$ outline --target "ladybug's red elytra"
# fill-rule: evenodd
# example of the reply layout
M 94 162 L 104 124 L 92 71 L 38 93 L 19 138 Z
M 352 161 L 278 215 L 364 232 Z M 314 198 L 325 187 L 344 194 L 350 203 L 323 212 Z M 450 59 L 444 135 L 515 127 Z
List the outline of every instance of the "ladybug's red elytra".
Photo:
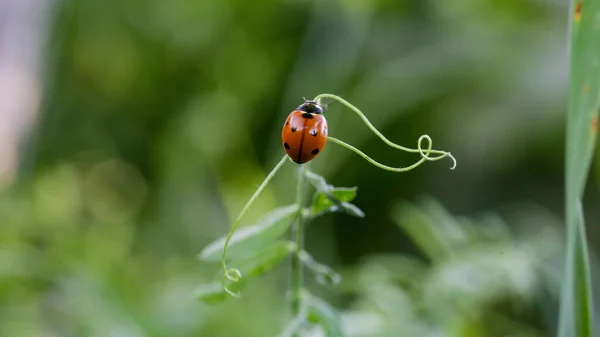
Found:
M 305 102 L 292 111 L 286 120 L 282 130 L 282 144 L 288 156 L 295 162 L 299 164 L 305 163 L 315 158 L 324 149 L 327 139 L 327 123 L 323 113 L 323 108 L 314 101 L 305 100 Z

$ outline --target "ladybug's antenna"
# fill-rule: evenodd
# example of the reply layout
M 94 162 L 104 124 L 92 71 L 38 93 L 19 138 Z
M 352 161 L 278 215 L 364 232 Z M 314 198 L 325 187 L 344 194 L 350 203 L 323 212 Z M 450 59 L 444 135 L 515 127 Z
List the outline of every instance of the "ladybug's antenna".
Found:
M 330 98 L 326 97 L 322 97 L 320 98 L 312 100 L 323 109 L 323 111 L 329 110 L 328 109 L 329 104 L 333 102 L 334 100 Z

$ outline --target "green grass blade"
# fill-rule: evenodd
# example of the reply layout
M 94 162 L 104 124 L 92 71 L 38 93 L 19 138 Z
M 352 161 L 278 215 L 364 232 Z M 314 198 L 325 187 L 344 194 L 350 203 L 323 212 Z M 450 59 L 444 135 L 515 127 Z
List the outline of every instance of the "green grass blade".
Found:
M 561 312 L 559 328 L 559 337 L 581 336 L 592 337 L 592 314 L 593 309 L 591 295 L 591 279 L 589 267 L 588 253 L 583 212 L 579 203 L 576 227 L 576 232 L 572 242 L 568 243 L 566 256 L 565 277 L 561 302 Z
M 592 309 L 588 256 L 583 215 L 580 204 L 588 174 L 596 139 L 598 119 L 598 110 L 600 106 L 600 41 L 600 21 L 600 1 L 592 0 L 573 0 L 570 5 L 570 95 L 567 119 L 566 150 L 566 196 L 565 200 L 567 235 L 565 263 L 565 277 L 562 287 L 559 328 L 559 337 L 586 337 L 592 335 L 591 319 Z
M 572 219 L 576 219 L 576 202 L 582 195 L 587 177 L 595 143 L 598 119 L 598 110 L 600 102 L 600 50 L 600 25 L 596 24 L 596 19 L 600 9 L 600 3 L 596 0 L 581 1 L 581 19 L 577 20 L 573 19 L 571 24 L 570 73 L 570 96 L 567 120 L 566 158 L 566 175 L 567 191 Z

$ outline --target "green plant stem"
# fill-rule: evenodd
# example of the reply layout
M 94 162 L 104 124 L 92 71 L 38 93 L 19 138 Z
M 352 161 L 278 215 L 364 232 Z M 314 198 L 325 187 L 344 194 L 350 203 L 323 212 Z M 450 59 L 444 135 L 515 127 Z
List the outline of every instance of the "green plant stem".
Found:
M 293 240 L 296 245 L 296 251 L 293 253 L 291 266 L 292 270 L 292 285 L 291 294 L 292 298 L 291 303 L 293 315 L 297 317 L 302 314 L 302 307 L 303 274 L 303 265 L 301 252 L 304 250 L 304 242 L 303 211 L 306 182 L 306 174 L 308 170 L 308 164 L 304 164 L 299 171 L 296 193 L 296 203 L 299 208 L 298 214 L 292 231 Z M 298 336 L 299 334 L 295 332 L 294 336 Z
M 328 137 L 328 140 L 348 149 L 356 153 L 362 157 L 370 163 L 382 169 L 393 172 L 406 172 L 411 170 L 417 167 L 423 163 L 427 159 L 423 156 L 420 160 L 413 164 L 409 166 L 396 168 L 385 165 L 378 162 L 374 160 L 361 151 L 355 147 L 340 140 L 332 137 Z M 434 160 L 441 159 L 441 158 L 438 157 Z

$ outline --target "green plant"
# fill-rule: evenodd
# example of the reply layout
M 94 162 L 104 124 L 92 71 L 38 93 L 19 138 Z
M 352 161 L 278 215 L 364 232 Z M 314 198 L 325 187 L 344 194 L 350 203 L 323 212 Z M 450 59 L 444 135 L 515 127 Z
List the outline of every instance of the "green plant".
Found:
M 336 187 L 328 184 L 325 178 L 309 170 L 309 163 L 301 164 L 298 177 L 295 202 L 291 205 L 277 208 L 261 219 L 256 225 L 237 230 L 240 221 L 265 187 L 277 172 L 289 159 L 285 154 L 246 204 L 227 235 L 208 245 L 199 255 L 200 259 L 207 261 L 221 261 L 223 277 L 221 282 L 201 286 L 198 290 L 198 297 L 207 302 L 214 302 L 223 300 L 230 296 L 239 297 L 242 289 L 248 280 L 262 275 L 291 255 L 292 281 L 290 302 L 294 317 L 283 334 L 295 336 L 306 322 L 320 324 L 329 336 L 340 336 L 341 332 L 334 309 L 325 301 L 313 295 L 304 288 L 304 267 L 314 274 L 319 282 L 326 285 L 337 285 L 341 278 L 339 274 L 329 267 L 319 263 L 304 249 L 304 227 L 307 221 L 326 214 L 336 212 L 343 212 L 353 216 L 363 217 L 364 213 L 356 206 L 351 203 L 357 194 L 357 187 Z M 426 161 L 434 161 L 449 157 L 453 162 L 452 170 L 456 167 L 456 160 L 450 153 L 432 149 L 432 142 L 430 136 L 424 135 L 419 138 L 417 149 L 406 148 L 390 141 L 377 130 L 360 110 L 340 97 L 329 94 L 320 94 L 314 100 L 321 106 L 325 100 L 335 100 L 345 105 L 357 114 L 370 129 L 374 133 L 388 145 L 399 150 L 420 154 L 421 159 L 410 166 L 396 168 L 382 164 L 374 160 L 358 149 L 336 138 L 328 137 L 328 140 L 353 151 L 372 164 L 382 169 L 394 172 L 406 172 L 417 167 Z M 308 182 L 315 189 L 310 207 L 306 205 L 305 199 Z M 279 239 L 291 228 L 292 241 Z M 429 141 L 427 148 L 423 149 L 423 140 Z M 227 266 L 230 258 L 233 268 Z
M 598 111 L 600 107 L 600 78 L 597 64 L 600 57 L 600 41 L 598 37 L 599 29 L 597 24 L 600 13 L 600 2 L 591 0 L 576 0 L 571 2 L 570 12 L 570 92 L 566 133 L 566 158 L 565 171 L 566 177 L 565 218 L 567 229 L 564 279 L 562 287 L 559 328 L 559 337 L 574 336 L 581 337 L 592 336 L 592 298 L 588 254 L 583 213 L 581 203 L 596 138 L 598 123 Z

